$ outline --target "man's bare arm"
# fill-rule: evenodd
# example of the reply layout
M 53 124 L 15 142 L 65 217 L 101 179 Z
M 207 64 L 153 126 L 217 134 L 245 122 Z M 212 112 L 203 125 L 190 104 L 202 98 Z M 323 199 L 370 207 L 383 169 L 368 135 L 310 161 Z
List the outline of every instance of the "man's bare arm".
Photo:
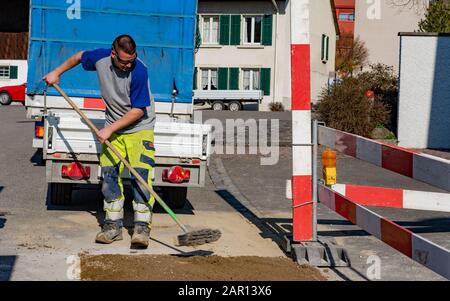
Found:
M 124 128 L 125 128 L 134 123 L 141 118 L 144 114 L 144 113 L 143 109 L 139 108 L 133 108 L 128 112 L 121 118 L 110 125 L 107 126 L 98 132 L 97 137 L 102 144 L 105 140 L 109 139 L 110 136 L 115 132 Z
M 44 76 L 43 80 L 45 80 L 48 85 L 50 85 L 55 84 L 53 83 L 59 84 L 59 79 L 62 74 L 67 71 L 73 68 L 79 64 L 81 63 L 81 57 L 83 53 L 83 51 L 79 51 L 79 52 L 75 54 L 68 58 L 65 62 L 49 73 L 45 76 Z

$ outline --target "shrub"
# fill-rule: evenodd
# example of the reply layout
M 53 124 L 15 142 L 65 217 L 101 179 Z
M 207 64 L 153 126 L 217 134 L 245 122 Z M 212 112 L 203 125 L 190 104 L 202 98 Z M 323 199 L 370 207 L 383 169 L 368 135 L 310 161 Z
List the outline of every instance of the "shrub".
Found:
M 384 65 L 372 65 L 369 71 L 359 73 L 355 76 L 344 77 L 339 81 L 329 90 L 325 87 L 321 92 L 318 103 L 315 108 L 320 120 L 325 122 L 329 127 L 364 136 L 369 136 L 373 129 L 378 126 L 390 124 L 390 111 L 392 99 L 396 90 L 397 81 L 393 75 L 391 68 Z M 365 95 L 369 89 L 376 93 L 373 99 L 369 98 Z
M 273 102 L 271 103 L 270 103 L 269 107 L 270 111 L 275 112 L 284 112 L 285 110 L 283 104 L 280 102 Z
M 438 1 L 434 2 L 431 2 L 428 8 L 424 18 L 419 23 L 419 32 L 437 32 L 446 33 L 450 32 L 450 4 L 442 1 Z
M 361 81 L 365 82 L 369 85 L 371 90 L 375 93 L 378 101 L 382 103 L 389 112 L 388 120 L 384 124 L 386 128 L 395 133 L 397 133 L 398 104 L 398 79 L 394 71 L 393 67 L 382 64 L 370 65 L 370 70 L 359 74 L 358 77 Z
M 348 33 L 344 32 L 337 42 L 338 43 L 336 53 L 336 70 L 338 74 L 346 76 L 351 75 L 356 71 L 366 65 L 368 58 L 369 53 L 366 47 L 364 42 L 357 37 L 354 40 L 353 35 Z

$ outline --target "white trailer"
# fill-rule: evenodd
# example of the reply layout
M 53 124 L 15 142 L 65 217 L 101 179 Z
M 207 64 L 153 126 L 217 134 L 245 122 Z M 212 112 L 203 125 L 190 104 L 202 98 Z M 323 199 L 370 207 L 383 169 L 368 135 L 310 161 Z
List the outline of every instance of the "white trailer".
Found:
M 227 108 L 231 111 L 238 111 L 242 109 L 242 105 L 247 102 L 254 103 L 261 103 L 263 96 L 263 91 L 259 90 L 194 90 L 193 96 L 194 100 L 194 103 L 207 103 L 211 105 L 214 110 L 219 111 L 223 110 Z

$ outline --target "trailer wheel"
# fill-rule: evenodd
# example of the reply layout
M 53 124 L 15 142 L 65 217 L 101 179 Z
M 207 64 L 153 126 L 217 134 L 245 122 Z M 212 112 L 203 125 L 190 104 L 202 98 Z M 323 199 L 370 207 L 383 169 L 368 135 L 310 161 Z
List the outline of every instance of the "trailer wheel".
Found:
M 162 187 L 163 197 L 163 199 L 171 209 L 182 209 L 185 205 L 187 201 L 186 199 L 187 197 L 187 187 Z
M 221 101 L 214 101 L 212 104 L 212 109 L 215 111 L 220 111 L 224 110 L 225 106 L 223 102 Z
M 1 92 L 0 95 L 0 104 L 4 105 L 8 105 L 11 104 L 12 100 L 11 95 L 10 97 L 9 93 L 5 92 Z
M 71 203 L 72 199 L 72 190 L 73 186 L 72 184 L 62 183 L 51 183 L 49 189 L 50 187 L 50 203 L 53 205 L 68 205 Z
M 240 111 L 242 108 L 242 104 L 240 102 L 236 101 L 231 101 L 233 102 L 230 102 L 229 106 L 229 110 L 232 111 Z

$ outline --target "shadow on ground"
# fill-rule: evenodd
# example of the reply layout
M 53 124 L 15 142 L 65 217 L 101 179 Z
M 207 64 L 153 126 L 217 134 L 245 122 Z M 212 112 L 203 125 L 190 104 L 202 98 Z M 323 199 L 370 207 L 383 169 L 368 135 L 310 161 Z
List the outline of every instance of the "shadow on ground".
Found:
M 5 212 L 0 212 L 0 229 L 4 228 L 6 223 L 6 217 L 5 217 L 7 213 Z M 3 186 L 0 186 L 0 194 L 3 189 Z
M 72 212 L 80 211 L 87 212 L 96 217 L 99 227 L 103 225 L 105 217 L 105 214 L 103 210 L 103 196 L 100 189 L 100 185 L 82 185 L 80 186 L 75 186 L 72 195 L 72 203 L 69 205 L 53 205 L 50 201 L 50 188 L 48 186 L 46 202 L 47 210 L 52 211 L 74 211 Z M 128 185 L 125 185 L 124 194 L 125 194 L 124 215 L 124 227 L 127 228 L 129 233 L 132 233 L 134 225 L 134 213 L 132 205 L 133 195 Z M 173 210 L 176 215 L 193 215 L 194 208 L 188 199 L 184 208 Z M 161 206 L 155 203 L 153 210 L 154 213 L 163 214 L 167 214 Z M 161 191 L 155 187 L 155 191 L 161 196 Z
M 260 218 L 257 216 L 244 205 L 231 193 L 227 190 L 216 190 L 216 193 L 225 201 L 245 218 L 259 229 L 261 237 L 265 239 L 269 238 L 279 246 L 281 250 L 285 251 L 283 247 L 283 234 L 288 233 L 292 231 L 292 227 L 287 224 L 289 221 L 288 219 L 264 218 Z
M 422 219 L 415 221 L 398 221 L 394 220 L 392 221 L 402 227 L 404 227 L 416 234 L 437 233 L 445 233 L 450 232 L 450 219 L 443 217 L 441 218 L 434 218 Z M 319 231 L 319 234 L 325 236 L 334 236 L 338 237 L 349 236 L 370 236 L 370 234 L 363 230 L 359 229 L 346 229 L 343 230 Z M 325 225 L 348 226 L 354 226 L 351 222 L 344 220 L 323 219 L 319 219 L 317 224 Z
M 34 166 L 45 166 L 45 161 L 43 158 L 43 152 L 42 148 L 39 148 L 38 150 L 37 148 L 35 152 L 30 159 L 30 162 L 33 163 Z
M 0 256 L 0 281 L 9 281 L 11 278 L 12 272 L 13 272 L 16 260 L 16 256 Z

